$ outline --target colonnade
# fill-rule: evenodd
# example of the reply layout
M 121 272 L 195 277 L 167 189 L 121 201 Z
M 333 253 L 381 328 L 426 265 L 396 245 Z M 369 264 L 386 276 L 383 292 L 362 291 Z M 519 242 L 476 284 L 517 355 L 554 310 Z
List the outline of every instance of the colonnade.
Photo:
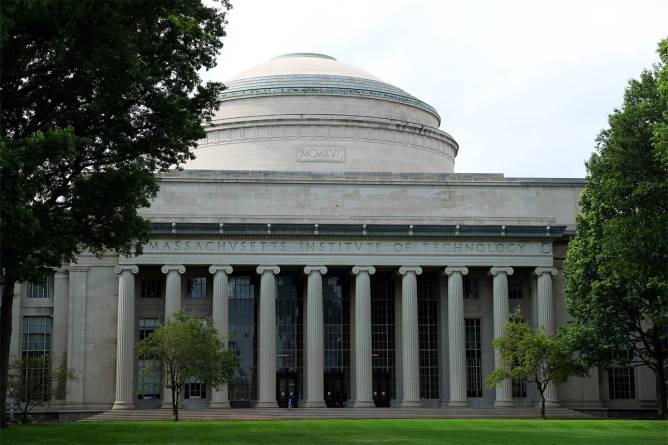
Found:
M 304 268 L 307 279 L 305 334 L 305 390 L 304 407 L 325 407 L 323 384 L 324 366 L 323 276 L 328 273 L 325 265 L 309 265 Z M 260 265 L 255 269 L 261 278 L 257 330 L 257 375 L 258 395 L 256 407 L 276 407 L 276 276 L 281 272 L 278 265 Z M 377 271 L 372 265 L 356 265 L 351 270 L 355 277 L 354 310 L 354 333 L 351 362 L 354 382 L 353 407 L 374 407 L 372 392 L 371 296 L 370 277 Z M 420 406 L 417 277 L 423 272 L 420 266 L 401 266 L 398 270 L 402 280 L 401 307 L 401 361 L 402 407 Z M 134 323 L 135 291 L 134 276 L 140 270 L 134 264 L 116 267 L 119 278 L 116 389 L 115 409 L 134 408 Z M 467 267 L 448 267 L 443 270 L 448 280 L 447 320 L 439 320 L 448 326 L 448 364 L 450 392 L 448 406 L 459 407 L 468 406 L 466 372 L 463 277 L 469 273 Z M 222 339 L 228 336 L 228 277 L 234 269 L 228 265 L 211 265 L 208 270 L 213 276 L 212 320 Z M 512 267 L 492 267 L 489 272 L 493 280 L 493 310 L 494 338 L 502 336 L 509 314 L 508 291 L 508 277 L 514 273 Z M 554 268 L 538 267 L 534 270 L 537 280 L 537 302 L 538 324 L 551 336 L 554 332 L 552 277 L 557 274 Z M 187 269 L 182 265 L 164 265 L 161 270 L 166 276 L 165 320 L 169 318 L 181 307 L 181 277 Z M 507 379 L 497 386 L 495 406 L 512 406 L 512 383 Z M 220 408 L 229 406 L 227 390 L 222 388 L 212 390 L 210 407 Z M 548 387 L 547 400 L 551 403 L 557 403 L 556 388 Z M 494 362 L 496 368 L 508 366 L 496 350 Z M 164 390 L 163 405 L 171 406 L 171 394 Z

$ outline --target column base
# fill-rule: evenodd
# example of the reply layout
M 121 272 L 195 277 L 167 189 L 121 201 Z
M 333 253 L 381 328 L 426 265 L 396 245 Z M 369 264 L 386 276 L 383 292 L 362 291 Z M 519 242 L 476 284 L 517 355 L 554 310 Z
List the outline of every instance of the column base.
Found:
M 352 408 L 371 408 L 375 407 L 375 403 L 371 400 L 372 401 L 359 400 L 355 400 L 352 404 Z
M 450 408 L 458 408 L 469 407 L 471 403 L 467 400 L 452 400 L 448 402 L 447 403 L 447 407 Z
M 135 409 L 135 404 L 132 402 L 122 402 L 118 401 L 113 404 L 112 409 L 113 410 L 122 410 Z
M 279 406 L 278 405 L 277 401 L 257 401 L 255 405 L 255 408 L 276 408 Z
M 324 400 L 315 400 L 311 401 L 307 400 L 308 401 L 304 401 L 302 406 L 305 408 L 326 408 L 326 404 L 325 404 Z
M 230 405 L 228 401 L 210 401 L 209 404 L 209 408 L 212 409 L 221 409 L 230 408 Z
M 402 400 L 399 405 L 400 408 L 410 408 L 421 407 L 422 405 L 421 401 L 417 400 Z
M 494 402 L 494 407 L 502 408 L 515 407 L 515 402 L 511 400 L 499 400 Z

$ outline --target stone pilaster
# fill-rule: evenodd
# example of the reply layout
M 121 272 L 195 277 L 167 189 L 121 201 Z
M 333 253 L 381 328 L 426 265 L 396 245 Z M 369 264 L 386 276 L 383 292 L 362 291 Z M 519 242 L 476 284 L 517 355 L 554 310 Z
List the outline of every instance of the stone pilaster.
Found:
M 552 268 L 539 267 L 534 270 L 534 274 L 537 278 L 536 292 L 537 296 L 536 301 L 537 325 L 545 330 L 549 336 L 554 336 L 555 332 L 554 323 L 554 313 L 552 283 L 552 276 L 557 276 L 557 268 Z M 545 394 L 546 405 L 551 405 L 553 406 L 558 404 L 558 398 L 556 385 L 549 383 L 546 389 Z
M 258 266 L 256 270 L 261 276 L 258 331 L 258 399 L 256 404 L 257 408 L 277 407 L 276 392 L 276 281 L 275 277 L 280 271 L 279 266 Z
M 420 398 L 419 375 L 419 350 L 418 327 L 417 290 L 417 281 L 416 276 L 422 273 L 421 267 L 410 267 L 402 266 L 399 270 L 399 274 L 402 275 L 402 311 L 401 315 L 402 349 L 402 375 L 403 397 L 401 403 L 401 407 L 412 407 L 421 406 Z
M 181 276 L 185 273 L 186 269 L 184 265 L 163 265 L 161 269 L 162 273 L 166 274 L 165 297 L 165 321 L 169 320 L 175 313 L 181 309 L 181 295 L 182 291 Z M 162 408 L 167 408 L 171 409 L 172 399 L 171 389 L 163 388 L 163 397 Z M 163 382 L 165 377 L 163 376 Z
M 86 312 L 87 290 L 87 278 L 88 266 L 70 266 L 69 271 L 69 289 L 68 320 L 69 318 L 67 357 L 68 367 L 74 371 L 77 379 L 68 379 L 66 384 L 67 389 L 66 399 L 69 403 L 69 407 L 76 409 L 84 409 L 85 362 L 84 364 L 86 343 Z
M 67 368 L 67 351 L 68 315 L 69 271 L 66 269 L 58 269 L 54 271 L 53 310 L 53 360 L 52 365 L 54 370 L 60 368 Z M 65 399 L 66 392 L 65 389 L 66 382 L 57 382 L 54 398 L 57 402 Z
M 354 371 L 355 375 L 355 399 L 353 403 L 353 407 L 373 407 L 374 405 L 372 394 L 372 367 L 371 316 L 371 301 L 370 276 L 376 272 L 374 266 L 355 266 L 352 270 L 353 274 L 356 275 L 355 284 L 355 317 L 354 321 L 355 327 L 355 357 L 354 361 L 355 365 Z
M 304 408 L 318 408 L 325 407 L 324 396 L 324 325 L 322 275 L 327 274 L 327 268 L 323 266 L 305 266 L 304 273 L 308 275 L 307 286 L 306 323 L 304 327 L 304 336 L 306 344 L 305 356 L 306 360 L 306 398 Z
M 494 338 L 498 338 L 504 336 L 505 325 L 508 320 L 509 315 L 508 276 L 513 274 L 513 269 L 510 267 L 492 267 L 489 272 L 493 277 L 493 304 L 494 326 Z M 512 383 L 510 379 L 506 379 L 496 386 L 496 395 L 495 406 L 500 407 L 506 407 L 514 405 L 512 398 Z M 509 366 L 509 364 L 505 363 L 499 351 L 495 350 L 494 355 L 496 369 Z
M 209 267 L 209 273 L 214 275 L 213 279 L 212 312 L 212 319 L 214 327 L 218 330 L 219 337 L 227 349 L 228 345 L 229 322 L 228 309 L 228 275 L 232 273 L 233 269 L 230 265 L 213 265 Z M 218 389 L 214 387 L 211 392 L 210 408 L 229 408 L 228 391 L 227 384 Z
M 116 379 L 116 388 L 115 401 L 112 409 L 134 409 L 134 359 L 135 331 L 134 327 L 135 315 L 135 282 L 134 275 L 138 273 L 138 267 L 134 265 L 124 266 L 116 266 L 115 270 L 119 277 L 118 291 L 117 340 Z
M 468 274 L 468 270 L 466 267 L 449 267 L 445 269 L 445 273 L 448 277 L 448 323 L 449 353 L 449 379 L 450 397 L 448 406 L 455 407 L 468 406 L 466 374 L 465 337 L 464 309 L 463 292 L 463 276 Z

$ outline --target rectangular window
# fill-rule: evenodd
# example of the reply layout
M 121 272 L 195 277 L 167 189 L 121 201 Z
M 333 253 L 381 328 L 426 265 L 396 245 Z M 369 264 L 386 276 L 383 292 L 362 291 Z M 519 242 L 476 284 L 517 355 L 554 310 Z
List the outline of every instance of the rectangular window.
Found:
M 193 277 L 188 280 L 188 298 L 207 298 L 207 294 L 206 277 Z
M 635 368 L 628 366 L 612 366 L 607 369 L 608 375 L 609 397 L 611 399 L 636 399 L 635 380 Z M 619 358 L 627 360 L 631 359 L 629 351 L 623 351 L 616 354 Z
M 510 299 L 522 299 L 522 292 L 521 283 L 519 278 L 511 277 L 513 278 L 508 278 L 508 294 Z
M 160 319 L 154 318 L 149 319 L 139 319 L 139 341 L 147 337 L 160 327 L 161 323 Z
M 512 379 L 512 398 L 527 398 L 527 383 L 526 379 Z
M 140 359 L 138 362 L 138 398 L 141 400 L 160 400 L 161 396 L 161 383 L 160 360 L 144 360 Z
M 467 373 L 467 397 L 476 398 L 482 397 L 482 380 L 480 322 L 480 318 L 465 318 L 465 349 Z
M 463 280 L 464 294 L 464 299 L 479 299 L 479 284 L 477 279 L 471 277 L 465 276 Z
M 206 400 L 206 384 L 202 383 L 202 382 L 194 380 L 185 384 L 184 393 L 185 399 L 194 400 Z
M 141 297 L 146 298 L 161 298 L 161 280 L 157 278 L 144 278 L 142 281 Z
M 44 299 L 49 298 L 49 284 L 50 278 L 48 274 L 43 277 L 35 281 L 27 283 L 27 298 Z
M 29 366 L 23 370 L 22 377 L 27 382 L 32 391 L 37 392 L 30 397 L 32 398 L 39 398 L 44 401 L 48 401 L 50 397 L 50 393 L 49 382 L 52 328 L 52 321 L 51 317 L 45 316 L 24 316 L 23 322 L 22 356 L 24 360 L 30 360 Z
M 419 366 L 420 388 L 420 397 L 428 399 L 439 399 L 438 347 L 438 299 L 433 285 L 434 281 L 430 275 L 422 275 L 417 277 L 418 328 L 419 344 Z

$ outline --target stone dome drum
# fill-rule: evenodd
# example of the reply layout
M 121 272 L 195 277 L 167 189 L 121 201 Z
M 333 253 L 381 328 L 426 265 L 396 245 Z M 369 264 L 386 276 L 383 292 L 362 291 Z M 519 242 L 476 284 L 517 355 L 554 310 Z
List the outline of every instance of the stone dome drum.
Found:
M 186 164 L 185 169 L 341 172 L 425 172 L 444 173 L 453 172 L 458 145 L 450 135 L 438 129 L 441 120 L 436 110 L 428 104 L 358 68 L 341 63 L 329 56 L 310 53 L 296 53 L 276 57 L 269 62 L 247 70 L 226 81 L 221 104 L 211 123 L 207 124 L 207 138 L 200 141 L 195 153 L 198 158 Z

